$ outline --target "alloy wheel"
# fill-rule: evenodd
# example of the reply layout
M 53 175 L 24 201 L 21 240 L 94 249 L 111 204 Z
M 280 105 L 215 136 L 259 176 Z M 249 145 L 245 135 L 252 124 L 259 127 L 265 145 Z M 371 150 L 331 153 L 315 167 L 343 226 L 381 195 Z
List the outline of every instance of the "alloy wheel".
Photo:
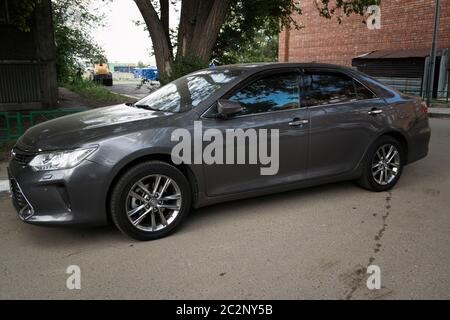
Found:
M 128 193 L 125 206 L 128 219 L 134 227 L 147 232 L 152 232 L 159 231 L 169 226 L 176 218 L 181 210 L 182 202 L 181 192 L 177 183 L 172 179 L 164 175 L 159 175 L 155 174 L 143 178 L 133 185 Z
M 400 155 L 399 151 L 395 145 L 391 144 L 385 144 L 379 147 L 374 156 L 372 163 L 372 174 L 375 181 L 380 185 L 387 185 L 391 183 L 398 175 L 400 171 L 401 162 Z

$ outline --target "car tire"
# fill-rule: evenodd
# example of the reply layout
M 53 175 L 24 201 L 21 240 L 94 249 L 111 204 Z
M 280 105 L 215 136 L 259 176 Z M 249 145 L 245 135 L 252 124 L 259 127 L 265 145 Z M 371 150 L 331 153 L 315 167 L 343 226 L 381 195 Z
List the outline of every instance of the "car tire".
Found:
M 144 241 L 153 240 L 167 236 L 176 230 L 190 211 L 191 205 L 191 189 L 188 181 L 181 171 L 166 162 L 158 161 L 146 161 L 131 168 L 122 174 L 114 186 L 110 198 L 110 211 L 112 220 L 119 230 L 125 234 L 137 240 Z
M 394 187 L 400 178 L 402 173 L 405 160 L 405 152 L 401 143 L 396 139 L 390 136 L 382 136 L 370 147 L 363 162 L 363 173 L 359 180 L 357 181 L 360 186 L 371 191 L 378 192 L 387 191 Z

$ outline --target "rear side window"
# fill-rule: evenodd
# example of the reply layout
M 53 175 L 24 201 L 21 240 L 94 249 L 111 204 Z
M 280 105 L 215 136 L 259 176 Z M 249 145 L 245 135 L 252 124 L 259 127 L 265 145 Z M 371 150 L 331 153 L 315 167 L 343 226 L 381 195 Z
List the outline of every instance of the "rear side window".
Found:
M 234 93 L 228 100 L 238 102 L 242 105 L 243 109 L 240 115 L 252 114 L 299 108 L 299 75 L 296 73 L 287 73 L 268 76 L 255 81 L 244 88 Z
M 314 106 L 350 102 L 358 100 L 370 99 L 375 97 L 373 93 L 359 82 L 354 80 L 353 78 L 345 74 L 337 72 L 332 72 L 319 71 L 315 72 L 306 72 L 303 77 L 303 94 L 302 105 L 307 106 Z
M 316 72 L 312 73 L 306 73 L 303 77 L 303 86 L 304 90 L 302 103 L 306 106 L 313 106 L 339 103 L 353 101 L 357 99 L 354 83 L 352 78 L 346 75 L 340 73 L 322 72 Z
M 371 99 L 376 98 L 376 97 L 373 92 L 357 81 L 354 81 L 357 95 L 357 98 L 360 100 Z

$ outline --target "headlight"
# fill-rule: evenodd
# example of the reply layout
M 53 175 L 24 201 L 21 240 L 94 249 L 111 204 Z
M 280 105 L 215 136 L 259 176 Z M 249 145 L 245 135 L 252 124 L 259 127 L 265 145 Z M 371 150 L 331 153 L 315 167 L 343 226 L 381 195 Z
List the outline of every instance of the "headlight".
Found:
M 88 148 L 78 149 L 66 151 L 59 151 L 55 152 L 43 153 L 39 154 L 33 158 L 29 164 L 35 171 L 43 171 L 50 170 L 67 169 L 75 167 L 79 164 L 87 157 L 97 149 L 96 147 L 92 148 Z

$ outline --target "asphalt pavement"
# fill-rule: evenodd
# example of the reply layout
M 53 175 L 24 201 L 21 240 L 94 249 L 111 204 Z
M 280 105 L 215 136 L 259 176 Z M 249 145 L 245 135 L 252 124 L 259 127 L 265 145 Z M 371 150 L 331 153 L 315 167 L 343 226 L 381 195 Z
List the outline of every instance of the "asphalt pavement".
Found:
M 139 80 L 129 80 L 123 81 L 114 81 L 113 86 L 109 87 L 104 87 L 111 91 L 128 97 L 140 100 L 150 94 L 154 90 L 158 87 L 156 84 L 145 84 L 141 86 Z
M 194 211 L 180 230 L 170 237 L 151 242 L 136 242 L 124 236 L 112 227 L 85 229 L 71 229 L 36 227 L 20 222 L 7 196 L 3 193 L 0 204 L 0 299 L 98 298 L 117 299 L 125 298 L 148 299 L 433 299 L 450 299 L 450 120 L 431 119 L 432 137 L 429 157 L 405 168 L 402 178 L 392 192 L 374 193 L 361 189 L 351 182 L 339 183 L 213 206 Z M 67 268 L 72 265 L 80 266 L 81 273 L 81 290 L 69 290 L 66 286 Z M 369 290 L 366 285 L 368 265 L 377 265 L 381 272 L 381 289 Z

